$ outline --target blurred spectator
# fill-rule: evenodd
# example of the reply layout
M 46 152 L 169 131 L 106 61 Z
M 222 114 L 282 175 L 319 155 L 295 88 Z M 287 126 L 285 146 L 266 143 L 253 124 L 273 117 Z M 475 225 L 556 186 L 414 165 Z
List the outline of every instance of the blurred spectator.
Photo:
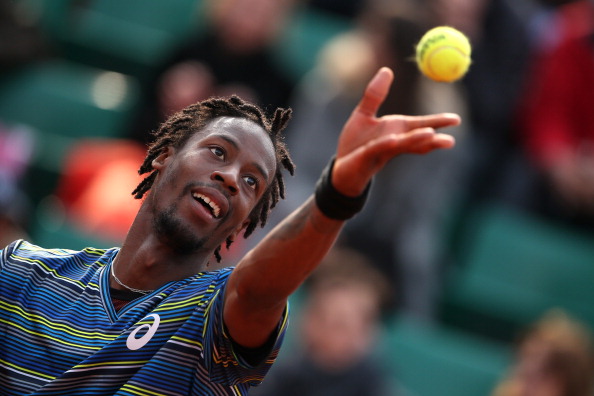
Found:
M 426 0 L 430 14 L 429 21 L 430 25 L 450 25 L 464 32 L 469 38 L 473 47 L 472 62 L 468 73 L 461 81 L 467 99 L 469 115 L 465 120 L 469 130 L 468 143 L 468 152 L 471 157 L 468 169 L 470 173 L 463 207 L 487 199 L 513 199 L 515 193 L 515 173 L 519 167 L 524 166 L 521 155 L 518 151 L 518 133 L 514 119 L 519 103 L 519 95 L 526 78 L 527 66 L 531 48 L 530 21 L 539 8 L 530 0 Z
M 594 391 L 594 359 L 591 333 L 586 327 L 559 311 L 554 311 L 546 315 L 528 331 L 518 345 L 515 363 L 507 377 L 496 387 L 493 396 L 591 396 Z
M 365 6 L 366 0 L 308 0 L 308 6 L 321 11 L 338 15 L 342 17 L 352 18 L 354 19 L 359 16 Z
M 26 13 L 21 12 L 15 1 L 7 0 L 0 0 L 0 77 L 6 72 L 11 71 L 18 67 L 43 58 L 49 54 L 49 47 L 40 31 L 32 20 L 28 18 Z
M 26 237 L 26 230 L 29 219 L 30 204 L 28 198 L 21 188 L 22 180 L 28 167 L 33 148 L 33 137 L 31 131 L 21 126 L 8 125 L 0 122 L 0 245 L 4 245 L 13 240 Z M 35 25 L 32 20 L 27 19 L 25 13 L 19 12 L 16 2 L 8 0 L 0 0 L 0 83 L 5 79 L 9 79 L 12 72 L 18 72 L 20 67 L 42 59 L 49 54 L 49 49 L 42 35 Z
M 357 28 L 332 39 L 322 51 L 315 68 L 299 84 L 292 102 L 294 117 L 287 131 L 287 142 L 297 167 L 296 176 L 287 180 L 288 199 L 280 204 L 275 217 L 288 212 L 309 195 L 335 144 L 340 128 L 371 75 L 381 66 L 388 66 L 395 70 L 394 86 L 380 113 L 420 114 L 444 111 L 458 112 L 464 117 L 464 104 L 456 84 L 439 84 L 421 77 L 413 58 L 415 45 L 425 30 L 417 21 L 404 15 L 391 17 L 370 7 L 361 17 Z M 439 282 L 440 269 L 436 267 L 439 245 L 440 222 L 459 180 L 463 159 L 461 155 L 450 152 L 434 152 L 423 158 L 416 156 L 403 156 L 393 160 L 383 171 L 376 175 L 365 211 L 349 221 L 342 234 L 343 242 L 362 252 L 391 279 L 398 285 L 394 290 L 393 303 L 413 314 L 425 317 L 431 316 Z M 462 128 L 447 130 L 457 136 L 457 148 L 463 145 Z
M 286 105 L 294 84 L 290 77 L 277 64 L 272 55 L 272 47 L 293 12 L 295 0 L 209 0 L 204 2 L 206 18 L 204 29 L 199 30 L 195 36 L 190 38 L 164 66 L 150 90 L 147 103 L 140 113 L 140 117 L 132 136 L 141 141 L 147 141 L 147 131 L 152 131 L 170 114 L 200 100 L 213 96 L 226 96 L 233 94 L 273 110 L 277 107 Z
M 28 236 L 26 230 L 29 219 L 30 204 L 28 198 L 21 188 L 21 181 L 28 167 L 33 148 L 33 138 L 31 132 L 23 127 L 10 127 L 0 123 L 0 245 L 5 245 L 11 241 Z
M 546 216 L 591 231 L 594 224 L 594 114 L 591 110 L 591 93 L 594 89 L 594 2 L 587 0 L 581 0 L 559 7 L 551 20 L 556 32 L 554 41 L 547 35 L 547 40 L 539 46 L 533 57 L 531 65 L 531 77 L 525 88 L 524 102 L 519 115 L 524 134 L 525 150 L 535 170 L 537 180 L 527 202 L 529 207 Z
M 255 396 L 389 396 L 391 392 L 388 378 L 373 353 L 374 344 L 379 334 L 381 309 L 387 286 L 386 279 L 370 265 L 366 258 L 355 251 L 341 247 L 335 247 L 329 254 L 305 285 L 303 306 L 299 316 L 299 331 L 296 352 L 272 368 L 263 384 L 252 392 Z

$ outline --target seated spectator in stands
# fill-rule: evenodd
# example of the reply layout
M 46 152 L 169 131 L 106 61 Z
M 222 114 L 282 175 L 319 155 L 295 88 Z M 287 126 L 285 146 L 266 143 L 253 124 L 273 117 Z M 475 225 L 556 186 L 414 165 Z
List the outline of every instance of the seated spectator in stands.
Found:
M 538 181 L 527 201 L 529 207 L 546 216 L 575 227 L 591 230 L 594 225 L 594 114 L 591 110 L 591 94 L 594 89 L 594 3 L 589 0 L 579 0 L 558 8 L 554 22 L 558 34 L 554 42 L 549 42 L 533 55 L 531 66 L 531 78 L 525 88 L 523 107 L 518 114 L 523 133 L 523 147 L 535 170 Z
M 374 269 L 364 256 L 349 248 L 335 247 L 308 281 L 305 288 L 305 302 L 301 313 L 297 313 L 301 322 L 297 351 L 284 361 L 279 361 L 269 374 L 264 383 L 252 392 L 257 396 L 385 396 L 391 394 L 388 379 L 371 351 L 379 334 L 381 308 L 385 297 L 386 279 Z
M 592 336 L 587 328 L 562 312 L 554 311 L 546 315 L 529 330 L 518 345 L 516 361 L 509 374 L 495 389 L 493 396 L 592 396 L 594 389 L 594 360 L 592 340 Z
M 133 137 L 142 141 L 147 140 L 146 132 L 157 128 L 158 124 L 171 114 L 191 104 L 212 96 L 227 96 L 234 94 L 264 107 L 286 106 L 293 87 L 293 81 L 289 76 L 276 62 L 273 57 L 272 47 L 292 13 L 295 0 L 207 0 L 204 5 L 206 16 L 205 29 L 199 31 L 185 43 L 181 47 L 163 67 L 150 90 L 147 103 L 141 111 L 139 122 L 132 132 Z
M 29 219 L 30 205 L 29 199 L 23 190 L 21 184 L 28 167 L 33 148 L 33 138 L 30 131 L 24 127 L 8 126 L 0 123 L 0 244 L 6 244 L 16 239 L 27 237 L 27 228 Z

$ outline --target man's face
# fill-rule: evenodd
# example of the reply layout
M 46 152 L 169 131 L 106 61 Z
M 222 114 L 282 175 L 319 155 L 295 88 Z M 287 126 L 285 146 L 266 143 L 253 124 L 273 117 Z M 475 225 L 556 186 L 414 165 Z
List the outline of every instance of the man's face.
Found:
M 254 122 L 242 118 L 222 117 L 214 120 L 201 131 L 197 132 L 180 149 L 171 149 L 153 162 L 153 166 L 159 173 L 148 199 L 153 215 L 153 223 L 159 239 L 182 254 L 190 254 L 199 251 L 213 251 L 230 236 L 236 236 L 247 224 L 248 216 L 273 180 L 276 169 L 275 150 L 267 132 Z

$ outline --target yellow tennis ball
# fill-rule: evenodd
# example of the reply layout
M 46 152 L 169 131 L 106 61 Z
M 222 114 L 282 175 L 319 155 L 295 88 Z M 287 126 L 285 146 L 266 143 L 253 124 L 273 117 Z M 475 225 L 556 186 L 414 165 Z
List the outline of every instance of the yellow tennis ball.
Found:
M 467 37 L 459 31 L 449 26 L 438 26 L 426 32 L 419 42 L 416 47 L 416 61 L 419 68 L 422 73 L 433 80 L 441 82 L 452 82 L 458 80 L 466 74 L 471 63 L 471 46 Z

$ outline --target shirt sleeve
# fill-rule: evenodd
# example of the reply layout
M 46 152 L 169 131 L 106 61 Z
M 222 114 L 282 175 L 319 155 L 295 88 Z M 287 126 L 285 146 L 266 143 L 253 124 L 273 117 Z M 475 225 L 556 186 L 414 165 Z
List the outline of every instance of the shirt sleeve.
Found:
M 4 270 L 8 264 L 9 258 L 14 252 L 18 247 L 22 241 L 18 240 L 11 243 L 7 246 L 4 249 L 0 250 L 0 271 Z
M 207 310 L 203 337 L 204 343 L 204 357 L 211 381 L 228 385 L 237 385 L 243 383 L 247 383 L 254 386 L 260 383 L 276 359 L 282 343 L 288 322 L 288 305 L 285 309 L 270 343 L 268 352 L 256 365 L 250 364 L 246 358 L 237 350 L 233 341 L 226 332 L 223 320 L 223 300 L 225 281 L 213 297 Z

